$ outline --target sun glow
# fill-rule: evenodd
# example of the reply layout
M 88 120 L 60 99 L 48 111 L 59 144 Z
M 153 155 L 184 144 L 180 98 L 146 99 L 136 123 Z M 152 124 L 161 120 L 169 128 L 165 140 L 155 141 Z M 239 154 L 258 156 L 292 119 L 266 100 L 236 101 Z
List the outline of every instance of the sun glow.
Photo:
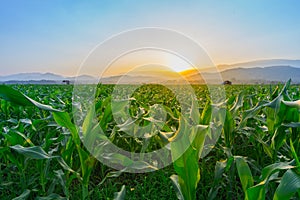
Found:
M 187 70 L 191 68 L 191 65 L 186 61 L 182 58 L 176 55 L 168 53 L 169 54 L 166 54 L 164 59 L 165 59 L 164 61 L 166 62 L 166 66 L 167 66 L 172 70 L 176 72 L 179 72 Z
M 166 51 L 160 50 L 148 50 L 143 49 L 143 50 L 131 52 L 122 56 L 113 62 L 107 69 L 104 73 L 104 76 L 108 76 L 124 74 L 128 73 L 130 71 L 135 71 L 139 73 L 143 72 L 146 74 L 152 72 L 157 74 L 158 72 L 162 74 L 178 73 L 187 70 L 191 68 L 191 64 L 190 64 L 178 55 Z

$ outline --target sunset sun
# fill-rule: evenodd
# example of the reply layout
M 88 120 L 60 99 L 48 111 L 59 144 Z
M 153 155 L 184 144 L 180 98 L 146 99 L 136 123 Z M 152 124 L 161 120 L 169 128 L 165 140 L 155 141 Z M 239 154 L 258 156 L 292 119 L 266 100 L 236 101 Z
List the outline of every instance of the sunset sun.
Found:
M 166 54 L 164 58 L 164 62 L 166 62 L 166 66 L 170 68 L 172 70 L 176 72 L 179 72 L 187 70 L 191 68 L 191 64 L 190 64 L 182 58 L 176 55 L 172 54 Z

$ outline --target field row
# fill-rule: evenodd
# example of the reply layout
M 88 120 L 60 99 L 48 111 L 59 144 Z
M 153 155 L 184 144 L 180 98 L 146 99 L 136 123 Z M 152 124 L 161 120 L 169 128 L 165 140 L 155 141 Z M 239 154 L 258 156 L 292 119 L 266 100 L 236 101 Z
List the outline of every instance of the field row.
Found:
M 0 85 L 0 199 L 162 199 L 246 199 L 250 200 L 265 199 L 300 199 L 300 86 L 288 83 L 284 85 L 259 85 L 245 86 L 241 85 L 208 87 L 199 85 L 181 86 L 143 85 L 139 87 L 132 85 L 83 85 L 79 86 L 65 85 Z

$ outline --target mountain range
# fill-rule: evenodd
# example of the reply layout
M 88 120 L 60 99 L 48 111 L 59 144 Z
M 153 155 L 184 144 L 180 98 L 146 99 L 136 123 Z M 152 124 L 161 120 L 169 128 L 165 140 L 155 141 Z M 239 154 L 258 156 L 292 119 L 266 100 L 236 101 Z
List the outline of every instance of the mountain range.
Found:
M 37 72 L 33 73 L 21 73 L 4 76 L 0 76 L 0 82 L 5 83 L 9 83 L 13 84 L 16 83 L 20 83 L 47 84 L 58 84 L 63 83 L 63 80 L 69 80 L 70 82 L 74 82 L 75 80 L 79 82 L 86 83 L 94 83 L 96 80 L 96 78 L 92 76 L 87 75 L 83 75 L 71 77 L 68 77 L 52 73 L 42 73 Z
M 191 83 L 209 83 L 220 84 L 220 78 L 215 78 L 221 76 L 223 80 L 228 80 L 235 84 L 246 84 L 269 83 L 285 82 L 291 78 L 293 83 L 300 83 L 300 60 L 271 59 L 273 60 L 262 60 L 226 65 L 218 65 L 217 68 L 218 72 L 216 72 L 216 68 L 190 69 L 178 73 Z M 71 82 L 86 83 L 98 83 L 98 78 L 88 75 L 84 75 L 69 77 L 51 73 L 21 73 L 4 76 L 0 76 L 0 83 L 13 84 L 17 83 L 22 84 L 28 83 L 35 84 L 59 84 L 63 83 L 63 80 L 67 80 Z M 126 83 L 130 84 L 139 83 L 181 83 L 177 75 L 171 72 L 158 74 L 160 73 L 158 71 L 152 72 L 147 72 L 138 74 L 120 75 L 103 77 L 100 81 L 105 84 Z
M 224 81 L 227 80 L 231 81 L 234 84 L 263 84 L 272 83 L 285 82 L 291 79 L 293 83 L 297 84 L 300 83 L 300 68 L 288 66 L 272 66 L 270 67 L 265 67 L 243 68 L 237 68 L 225 70 L 219 73 Z M 205 82 L 217 84 L 220 79 L 217 79 L 218 73 L 203 72 L 201 75 L 198 73 L 193 73 L 185 75 L 188 80 L 193 83 L 205 83 Z

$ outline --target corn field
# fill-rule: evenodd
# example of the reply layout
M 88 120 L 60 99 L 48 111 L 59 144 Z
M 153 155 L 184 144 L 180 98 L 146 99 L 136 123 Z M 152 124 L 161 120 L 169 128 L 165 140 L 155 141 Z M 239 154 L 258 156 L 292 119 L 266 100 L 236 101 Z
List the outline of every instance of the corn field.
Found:
M 42 200 L 51 199 L 177 199 L 191 200 L 200 199 L 216 199 L 277 200 L 300 199 L 300 85 L 291 85 L 289 80 L 285 85 L 239 85 L 225 86 L 226 98 L 223 102 L 215 104 L 211 101 L 207 87 L 202 85 L 192 85 L 197 99 L 191 100 L 187 94 L 185 101 L 188 108 L 184 115 L 182 105 L 170 88 L 159 85 L 144 85 L 135 90 L 131 97 L 128 97 L 129 105 L 113 101 L 112 95 L 115 85 L 98 85 L 94 100 L 94 109 L 97 120 L 96 124 L 87 114 L 82 120 L 84 125 L 78 126 L 73 117 L 82 109 L 82 105 L 74 104 L 72 97 L 73 85 L 0 85 L 0 199 L 38 199 Z M 82 139 L 98 129 L 94 127 L 100 127 L 102 131 L 102 143 L 96 144 L 103 149 L 108 141 L 129 152 L 151 152 L 166 147 L 170 150 L 169 157 L 173 158 L 173 163 L 163 167 L 150 163 L 140 162 L 138 166 L 134 165 L 132 160 L 117 153 L 105 155 L 105 159 L 135 170 L 145 169 L 149 173 L 130 173 L 125 170 L 117 170 L 102 163 L 83 144 Z M 208 147 L 204 144 L 218 127 L 212 118 L 212 113 L 216 110 L 224 113 L 219 137 L 215 144 Z M 142 138 L 134 136 L 138 133 L 131 124 L 149 128 L 148 135 Z M 193 136 L 189 146 L 180 153 L 183 144 L 178 139 L 179 135 Z M 122 109 L 127 109 L 133 121 L 127 121 L 122 114 Z M 119 115 L 113 115 L 112 102 L 119 111 Z M 149 123 L 154 123 L 158 131 L 153 130 Z M 92 143 L 97 140 L 93 138 L 87 141 Z M 203 152 L 207 152 L 206 156 L 201 156 Z M 162 123 L 161 115 L 165 119 Z M 130 87 L 125 85 L 124 90 Z M 168 146 L 171 141 L 175 142 Z

